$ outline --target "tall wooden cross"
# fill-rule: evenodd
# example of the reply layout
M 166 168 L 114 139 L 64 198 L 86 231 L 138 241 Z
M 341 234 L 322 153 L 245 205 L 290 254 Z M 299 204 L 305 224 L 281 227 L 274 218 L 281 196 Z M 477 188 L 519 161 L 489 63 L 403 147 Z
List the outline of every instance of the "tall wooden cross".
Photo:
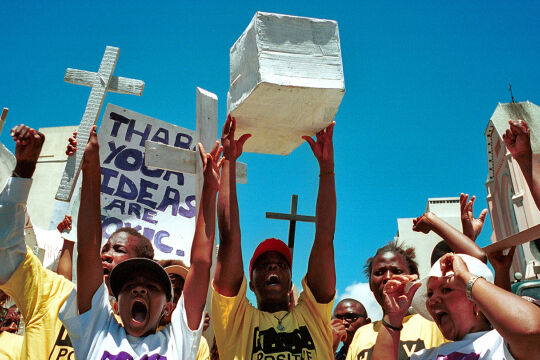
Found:
M 175 147 L 152 141 L 146 141 L 145 146 L 145 165 L 150 168 L 155 168 L 192 174 L 196 174 L 196 191 L 197 199 L 200 199 L 203 181 L 203 171 L 198 149 L 192 150 L 188 150 Z M 213 147 L 217 138 L 217 95 L 197 87 L 196 106 L 196 136 L 198 140 L 194 143 L 201 142 L 207 152 Z M 241 183 L 247 183 L 247 168 L 245 164 L 241 163 L 236 163 L 237 177 L 237 181 Z M 199 202 L 197 201 L 197 215 Z
M 293 193 L 291 201 L 291 210 L 289 214 L 285 213 L 266 212 L 266 218 L 273 219 L 285 220 L 289 220 L 289 227 L 288 246 L 293 254 L 295 237 L 296 221 L 311 222 L 317 221 L 315 216 L 298 215 L 297 212 L 298 195 L 294 194 Z
M 120 50 L 119 48 L 107 46 L 98 71 L 97 73 L 67 68 L 64 81 L 79 85 L 90 86 L 91 90 L 83 117 L 78 129 L 77 138 L 79 144 L 86 144 L 89 138 L 91 127 L 97 123 L 106 95 L 108 91 L 125 94 L 129 94 L 141 96 L 144 89 L 144 81 L 113 76 L 114 71 L 118 58 Z M 84 151 L 84 146 L 79 146 L 75 155 L 68 157 L 62 178 L 55 199 L 62 201 L 69 202 L 71 198 L 81 168 Z

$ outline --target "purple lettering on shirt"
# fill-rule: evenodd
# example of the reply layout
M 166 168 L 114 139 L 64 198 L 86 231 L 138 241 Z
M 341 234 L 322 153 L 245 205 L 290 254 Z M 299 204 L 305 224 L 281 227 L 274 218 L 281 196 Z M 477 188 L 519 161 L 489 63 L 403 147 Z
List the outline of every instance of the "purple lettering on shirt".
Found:
M 104 351 L 101 360 L 134 360 L 132 356 L 127 353 L 122 351 L 116 355 L 109 353 L 108 351 Z M 158 354 L 154 354 L 152 355 L 144 355 L 138 360 L 167 360 L 167 356 L 162 356 Z
M 477 360 L 480 358 L 480 354 L 473 353 L 467 354 L 462 353 L 458 352 L 454 352 L 448 355 L 439 355 L 436 360 Z

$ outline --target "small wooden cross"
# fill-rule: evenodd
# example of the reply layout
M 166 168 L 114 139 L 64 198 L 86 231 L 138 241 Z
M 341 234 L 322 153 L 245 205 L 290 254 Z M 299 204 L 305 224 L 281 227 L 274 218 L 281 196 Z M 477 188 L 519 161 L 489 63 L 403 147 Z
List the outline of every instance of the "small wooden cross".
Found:
M 83 117 L 78 129 L 77 140 L 79 144 L 87 144 L 92 126 L 96 124 L 100 114 L 104 100 L 108 91 L 126 94 L 141 95 L 144 89 L 144 81 L 112 76 L 118 59 L 120 48 L 107 46 L 98 71 L 97 73 L 67 68 L 64 81 L 80 85 L 88 86 L 92 87 Z M 55 199 L 62 201 L 69 202 L 73 193 L 74 187 L 80 172 L 85 146 L 79 146 L 74 156 L 69 156 L 62 177 Z
M 316 222 L 316 216 L 297 215 L 297 211 L 298 195 L 293 194 L 291 202 L 291 210 L 290 214 L 284 213 L 280 213 L 266 212 L 266 218 L 273 219 L 285 220 L 289 220 L 289 229 L 288 246 L 293 254 L 294 247 L 295 233 L 296 225 L 296 221 L 311 222 Z

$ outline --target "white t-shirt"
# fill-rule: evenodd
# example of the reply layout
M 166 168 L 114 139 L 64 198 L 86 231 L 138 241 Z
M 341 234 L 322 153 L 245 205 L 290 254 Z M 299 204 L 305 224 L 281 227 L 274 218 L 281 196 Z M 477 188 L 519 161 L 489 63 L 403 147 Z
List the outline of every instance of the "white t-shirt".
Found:
M 458 341 L 446 343 L 438 347 L 422 350 L 411 355 L 411 360 L 514 360 L 507 347 L 504 340 L 496 330 L 491 330 L 466 334 L 463 339 Z
M 127 334 L 124 328 L 119 325 L 115 319 L 108 297 L 107 287 L 103 283 L 93 296 L 91 309 L 79 316 L 75 288 L 72 292 L 60 310 L 59 317 L 67 330 L 74 348 L 77 359 L 102 360 L 108 359 L 113 360 L 140 360 L 144 359 L 161 360 L 180 360 L 195 359 L 202 331 L 203 316 L 198 329 L 194 331 L 188 327 L 183 296 L 179 300 L 178 304 L 172 315 L 171 323 L 157 333 L 143 337 L 134 337 Z

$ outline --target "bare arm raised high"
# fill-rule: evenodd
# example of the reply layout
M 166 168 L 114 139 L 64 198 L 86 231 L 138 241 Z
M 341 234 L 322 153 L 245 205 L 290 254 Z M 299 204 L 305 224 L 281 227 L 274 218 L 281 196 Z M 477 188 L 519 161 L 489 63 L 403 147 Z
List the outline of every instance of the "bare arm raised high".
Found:
M 88 143 L 85 147 L 82 168 L 81 203 L 85 205 L 80 207 L 78 216 L 77 231 L 77 248 L 78 252 L 77 263 L 77 275 L 78 279 L 85 279 L 85 286 L 79 286 L 77 290 L 77 300 L 80 315 L 91 308 L 91 301 L 93 296 L 103 281 L 103 269 L 100 255 L 102 234 L 101 223 L 100 190 L 101 181 L 98 138 L 97 137 L 96 126 L 94 126 L 91 131 Z
M 336 279 L 335 275 L 334 248 L 333 244 L 336 218 L 336 200 L 333 143 L 333 130 L 335 123 L 333 123 L 325 129 L 316 134 L 316 141 L 307 136 L 303 137 L 309 144 L 319 164 L 320 169 L 319 180 L 319 186 L 316 210 L 316 230 L 314 243 L 310 255 L 306 280 L 316 300 L 321 303 L 327 303 L 333 299 L 335 292 L 335 287 Z
M 219 186 L 219 171 L 220 161 L 218 161 L 222 149 L 217 141 L 215 145 L 210 153 L 206 153 L 203 146 L 199 142 L 199 148 L 201 157 L 203 164 L 204 180 L 199 207 L 199 211 L 191 253 L 191 266 L 187 275 L 183 292 L 188 326 L 194 330 L 198 328 L 203 315 L 210 278 L 210 270 L 212 263 L 212 254 L 215 237 L 216 197 Z
M 538 209 L 540 209 L 540 164 L 532 152 L 530 140 L 530 131 L 526 123 L 522 120 L 510 120 L 509 123 L 510 127 L 503 136 L 503 139 L 508 149 L 520 167 L 531 192 Z
M 234 139 L 236 120 L 229 115 L 223 129 L 221 139 L 223 150 L 223 162 L 222 166 L 217 208 L 220 239 L 220 248 L 218 254 L 214 282 L 215 290 L 219 293 L 226 296 L 234 296 L 238 293 L 244 276 L 241 247 L 241 236 L 239 220 L 239 214 L 236 190 L 236 159 L 241 155 L 244 143 L 251 136 L 248 134 L 244 134 L 237 140 Z

